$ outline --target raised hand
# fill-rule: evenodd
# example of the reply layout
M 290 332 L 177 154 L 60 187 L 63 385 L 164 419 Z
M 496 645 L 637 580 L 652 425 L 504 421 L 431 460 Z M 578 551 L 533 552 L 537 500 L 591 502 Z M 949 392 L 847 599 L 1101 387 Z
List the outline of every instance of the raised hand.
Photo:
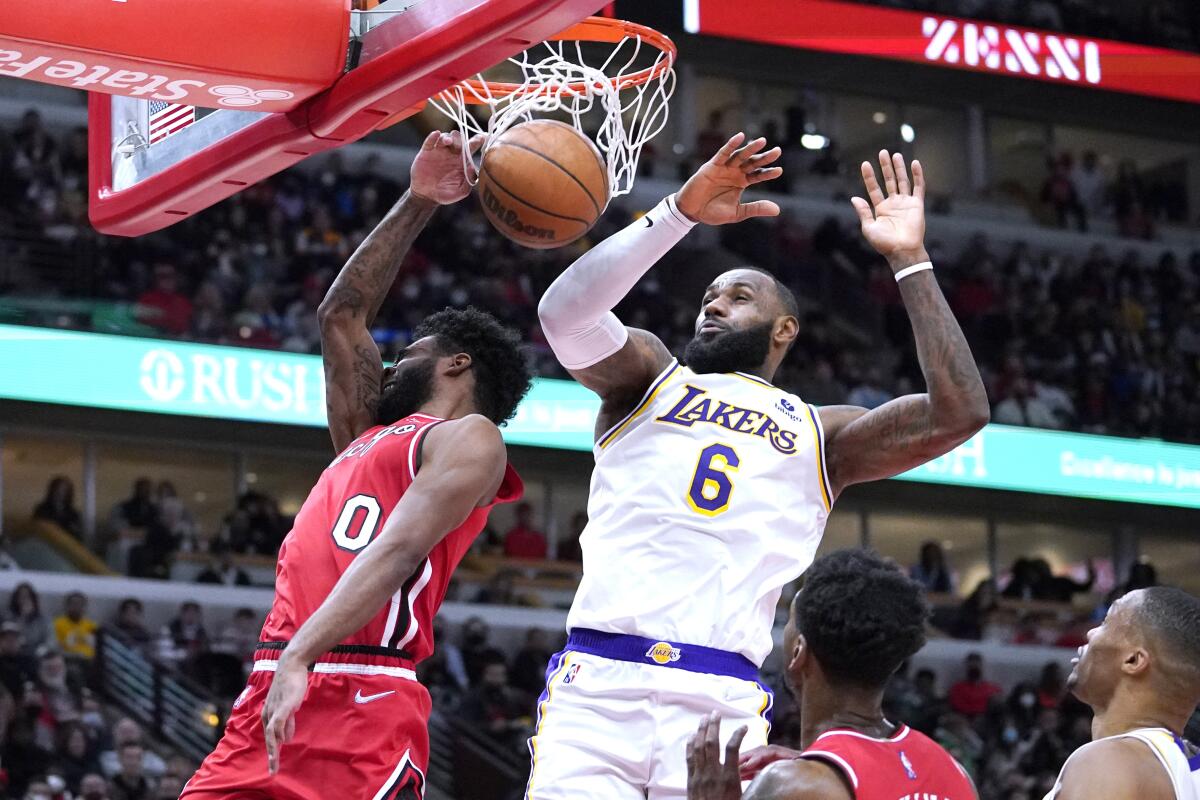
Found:
M 859 197 L 852 198 L 851 202 L 860 220 L 862 233 L 873 248 L 887 259 L 895 271 L 929 259 L 924 247 L 925 217 L 924 209 L 925 183 L 923 169 L 919 161 L 912 161 L 912 178 L 911 185 L 903 156 L 883 150 L 878 155 L 887 195 L 880 186 L 871 163 L 863 161 L 861 171 L 870 203 Z
M 742 792 L 738 766 L 740 745 L 747 731 L 745 726 L 738 728 L 730 738 L 724 749 L 724 762 L 721 761 L 721 750 L 719 738 L 720 718 L 715 712 L 702 718 L 696 734 L 689 740 L 686 751 L 686 758 L 688 770 L 687 791 L 687 800 L 741 800 Z
M 777 160 L 781 154 L 779 146 L 763 152 L 767 143 L 765 138 L 756 139 L 744 145 L 745 133 L 737 133 L 683 185 L 676 197 L 677 208 L 686 216 L 694 221 L 715 225 L 737 222 L 753 217 L 776 216 L 780 213 L 779 205 L 771 201 L 762 200 L 745 203 L 741 201 L 743 192 L 750 186 L 780 177 L 782 168 L 768 166 Z
M 472 186 L 466 170 L 474 168 L 470 159 L 463 156 L 462 137 L 458 131 L 446 132 L 434 131 L 424 141 L 411 167 L 411 179 L 410 192 L 419 198 L 442 205 L 452 204 L 466 197 Z M 469 140 L 470 153 L 475 153 L 483 143 L 485 137 L 480 133 Z

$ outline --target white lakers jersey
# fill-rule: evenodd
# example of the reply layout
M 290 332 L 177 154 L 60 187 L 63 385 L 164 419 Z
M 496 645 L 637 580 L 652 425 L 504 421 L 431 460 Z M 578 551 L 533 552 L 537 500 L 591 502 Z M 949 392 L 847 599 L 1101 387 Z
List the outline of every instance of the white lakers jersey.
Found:
M 815 408 L 757 377 L 739 373 L 697 374 L 674 361 L 655 381 L 634 411 L 597 440 L 588 509 L 589 522 L 581 538 L 584 574 L 568 618 L 568 628 L 588 628 L 739 652 L 759 666 L 772 649 L 771 631 L 781 590 L 811 565 L 830 510 L 831 494 L 824 468 L 823 432 Z
M 1200 800 L 1200 756 L 1194 755 L 1190 757 L 1183 741 L 1164 728 L 1141 728 L 1124 733 L 1098 740 L 1126 738 L 1138 739 L 1146 744 L 1166 770 L 1174 787 L 1176 800 Z M 1064 765 L 1053 788 L 1043 800 L 1054 800 L 1061 790 L 1063 774 L 1075 754 L 1072 754 Z

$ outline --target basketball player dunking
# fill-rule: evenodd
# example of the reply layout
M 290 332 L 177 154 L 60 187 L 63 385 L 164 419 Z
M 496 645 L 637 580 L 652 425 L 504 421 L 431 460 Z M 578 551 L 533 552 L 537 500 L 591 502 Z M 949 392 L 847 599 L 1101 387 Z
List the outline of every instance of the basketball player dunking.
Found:
M 1200 600 L 1178 589 L 1154 587 L 1131 592 L 1113 604 L 1101 625 L 1090 631 L 1068 680 L 1068 689 L 1093 709 L 1092 740 L 1069 757 L 1046 800 L 1200 800 L 1200 754 L 1195 746 L 1181 738 L 1189 717 L 1200 702 Z
M 766 744 L 771 697 L 757 682 L 759 667 L 772 648 L 771 629 L 781 589 L 810 566 L 833 501 L 848 485 L 892 476 L 944 454 L 979 430 L 990 416 L 986 394 L 968 345 L 935 280 L 924 245 L 924 176 L 916 161 L 911 182 L 902 157 L 881 153 L 882 187 L 867 164 L 862 170 L 870 202 L 854 199 L 864 236 L 891 266 L 910 316 L 928 392 L 899 398 L 873 410 L 844 406 L 816 409 L 770 383 L 799 331 L 797 299 L 770 275 L 751 267 L 725 272 L 708 285 L 681 365 L 654 334 L 624 327 L 611 311 L 649 268 L 697 223 L 717 225 L 780 213 L 772 201 L 741 202 L 744 189 L 782 173 L 773 163 L 781 152 L 737 134 L 673 196 L 580 258 L 553 283 L 538 306 L 543 329 L 559 360 L 578 380 L 601 396 L 587 526 L 581 538 L 585 573 L 568 618 L 569 645 L 552 659 L 531 751 L 533 762 L 526 795 L 533 800 L 656 800 L 686 796 L 683 749 L 699 718 L 715 709 L 736 726 L 747 723 L 750 746 Z
M 413 667 L 433 649 L 432 622 L 453 570 L 483 526 L 493 504 L 517 500 L 523 488 L 510 467 L 497 425 L 511 416 L 531 381 L 518 337 L 482 311 L 448 309 L 425 319 L 393 366 L 386 369 L 368 330 L 412 242 L 439 205 L 457 201 L 468 193 L 458 135 L 433 133 L 426 141 L 411 168 L 411 187 L 354 254 L 333 283 L 320 309 L 328 418 L 337 457 L 327 467 L 301 509 L 279 553 L 275 599 L 265 623 L 248 686 L 235 703 L 223 737 L 184 790 L 184 799 L 248 798 L 421 798 L 428 752 L 429 693 L 416 680 Z
M 866 800 L 902 800 L 906 799 L 974 800 L 976 792 L 964 769 L 940 746 L 917 730 L 887 721 L 882 712 L 884 687 L 903 661 L 923 647 L 928 610 L 921 586 L 875 554 L 864 550 L 842 550 L 816 560 L 808 570 L 802 590 L 794 597 L 784 636 L 785 681 L 801 712 L 803 751 L 771 746 L 739 761 L 738 749 L 747 727 L 737 729 L 726 746 L 723 764 L 719 741 L 720 719 L 705 717 L 687 748 L 688 800 Z M 743 796 L 742 779 L 755 778 Z

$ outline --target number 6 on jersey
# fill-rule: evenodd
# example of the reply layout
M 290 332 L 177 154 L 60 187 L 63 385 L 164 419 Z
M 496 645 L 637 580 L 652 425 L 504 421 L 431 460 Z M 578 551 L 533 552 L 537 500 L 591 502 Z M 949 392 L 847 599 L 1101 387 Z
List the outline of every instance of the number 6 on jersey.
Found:
M 708 516 L 715 516 L 727 510 L 734 487 L 728 473 L 737 471 L 740 464 L 740 458 L 731 446 L 718 443 L 710 445 L 702 450 L 686 498 L 689 505 L 695 512 Z

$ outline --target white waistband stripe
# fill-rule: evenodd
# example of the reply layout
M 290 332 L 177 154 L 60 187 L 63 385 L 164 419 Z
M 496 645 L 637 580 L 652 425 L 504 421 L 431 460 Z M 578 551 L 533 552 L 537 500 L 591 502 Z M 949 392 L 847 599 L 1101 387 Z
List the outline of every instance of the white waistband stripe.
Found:
M 346 674 L 372 676 L 381 675 L 415 681 L 417 677 L 414 671 L 406 668 L 389 666 L 345 663 L 317 662 L 312 669 L 313 673 L 328 674 Z M 257 672 L 274 672 L 278 664 L 277 660 L 266 659 L 255 661 L 252 671 Z

